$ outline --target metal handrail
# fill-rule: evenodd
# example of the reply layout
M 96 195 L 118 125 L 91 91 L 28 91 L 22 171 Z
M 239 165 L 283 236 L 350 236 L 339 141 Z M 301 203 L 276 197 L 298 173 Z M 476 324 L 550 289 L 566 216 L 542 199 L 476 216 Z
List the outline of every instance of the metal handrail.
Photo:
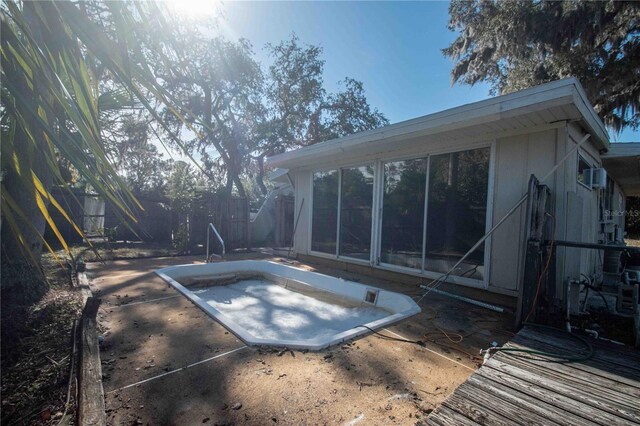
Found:
M 224 241 L 215 227 L 213 223 L 209 223 L 207 230 L 206 249 L 206 260 L 207 264 L 210 260 L 210 257 L 214 255 L 219 256 L 212 253 L 211 255 L 209 254 L 210 248 L 210 230 L 212 230 L 220 243 L 222 247 L 222 255 L 218 257 L 224 258 L 226 250 L 225 249 L 225 245 Z

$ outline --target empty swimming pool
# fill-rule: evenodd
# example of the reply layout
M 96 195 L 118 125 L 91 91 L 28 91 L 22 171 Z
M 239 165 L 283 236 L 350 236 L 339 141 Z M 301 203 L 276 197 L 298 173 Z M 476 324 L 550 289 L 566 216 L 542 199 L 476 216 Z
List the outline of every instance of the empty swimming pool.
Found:
M 318 350 L 357 336 L 388 325 L 420 312 L 418 305 L 408 296 L 374 287 L 273 262 L 248 260 L 207 264 L 174 266 L 157 270 L 157 274 L 211 316 L 248 344 L 255 345 L 283 346 L 289 348 Z

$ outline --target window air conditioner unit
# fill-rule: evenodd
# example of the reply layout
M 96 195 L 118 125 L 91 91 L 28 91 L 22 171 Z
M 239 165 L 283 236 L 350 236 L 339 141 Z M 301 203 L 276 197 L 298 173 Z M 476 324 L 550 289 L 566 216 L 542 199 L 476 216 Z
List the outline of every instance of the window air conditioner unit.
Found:
M 590 169 L 585 169 L 583 172 L 584 179 L 584 183 L 588 186 L 593 189 L 599 189 L 606 188 L 607 174 L 605 168 L 592 168 Z

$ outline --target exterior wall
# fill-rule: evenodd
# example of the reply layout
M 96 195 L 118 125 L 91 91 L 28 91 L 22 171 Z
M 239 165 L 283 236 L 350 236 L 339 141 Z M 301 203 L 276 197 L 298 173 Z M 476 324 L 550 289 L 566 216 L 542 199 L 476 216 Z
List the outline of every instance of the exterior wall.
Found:
M 308 247 L 310 246 L 311 228 L 312 204 L 312 172 L 308 170 L 300 170 L 293 173 L 295 198 L 294 227 L 294 250 L 298 253 L 308 254 Z
M 594 167 L 602 167 L 599 153 L 591 143 L 585 143 L 578 150 L 578 151 L 572 159 L 574 167 L 569 171 L 573 174 L 568 182 L 567 191 L 575 191 L 577 195 L 582 201 L 582 212 L 577 212 L 569 211 L 566 218 L 568 223 L 573 220 L 573 215 L 582 213 L 582 226 L 578 235 L 577 241 L 592 243 L 601 242 L 602 236 L 599 231 L 600 227 L 599 204 L 602 190 L 593 190 L 579 183 L 577 170 L 578 154 L 584 158 Z M 587 275 L 592 275 L 596 270 L 596 263 L 600 253 L 594 250 L 579 250 L 580 264 L 580 273 Z M 571 144 L 576 143 L 582 136 L 577 126 L 573 125 L 568 126 L 569 142 Z
M 564 232 L 556 232 L 556 238 L 571 241 L 590 243 L 606 243 L 606 236 L 603 232 L 600 213 L 604 207 L 603 202 L 604 190 L 591 189 L 578 182 L 578 167 L 579 155 L 583 158 L 593 167 L 599 168 L 603 165 L 597 148 L 589 140 L 572 153 L 565 168 L 566 182 L 564 194 L 564 201 L 567 207 L 565 213 L 557 216 L 563 218 L 564 224 Z M 556 297 L 563 298 L 564 284 L 568 279 L 579 279 L 581 273 L 588 276 L 599 275 L 603 259 L 603 251 L 573 248 L 558 248 L 556 280 L 558 284 Z M 565 146 L 566 150 L 572 150 L 584 135 L 576 124 L 569 124 L 566 131 Z M 618 183 L 614 181 L 614 192 L 612 206 L 612 210 L 624 211 L 625 201 L 625 195 Z M 624 230 L 624 215 L 611 217 L 613 224 Z
M 532 173 L 540 180 L 555 166 L 558 145 L 564 142 L 564 130 L 560 128 L 546 131 L 498 139 L 496 143 L 496 158 L 493 224 L 498 223 L 520 198 L 527 192 L 529 179 Z M 524 205 L 500 226 L 491 237 L 491 270 L 489 290 L 506 294 L 517 295 L 517 286 L 522 273 L 524 253 L 525 213 L 526 206 Z M 555 175 L 550 177 L 545 183 L 551 188 L 553 195 L 562 184 L 560 177 L 564 171 L 562 166 Z
M 384 161 L 412 158 L 492 145 L 492 154 L 489 181 L 488 223 L 487 230 L 499 221 L 526 192 L 530 175 L 535 174 L 540 180 L 568 153 L 583 136 L 577 125 L 559 123 L 557 127 L 530 133 L 472 142 L 458 141 L 436 142 L 412 141 L 410 150 L 394 151 L 392 143 L 387 153 L 374 157 L 364 155 L 359 158 L 350 157 L 347 153 L 342 153 L 330 164 L 318 164 L 312 168 L 290 170 L 295 179 L 296 217 L 298 223 L 294 241 L 295 251 L 302 255 L 330 258 L 334 256 L 310 252 L 312 197 L 312 173 L 316 171 L 373 163 L 378 165 L 374 197 L 373 217 L 374 225 L 379 219 L 380 202 L 376 199 L 380 193 L 381 183 L 379 162 Z M 544 182 L 551 188 L 555 214 L 555 238 L 596 243 L 599 238 L 598 195 L 600 191 L 589 190 L 577 182 L 577 170 L 578 152 L 573 152 L 558 170 Z M 487 242 L 488 260 L 485 264 L 489 273 L 485 283 L 475 284 L 463 283 L 507 296 L 517 296 L 523 265 L 525 207 L 523 206 L 498 229 Z M 594 270 L 597 252 L 577 255 L 580 260 L 576 261 L 575 249 L 558 249 L 558 278 Z M 600 165 L 599 152 L 588 140 L 579 150 L 595 165 Z M 379 268 L 375 263 L 341 258 L 342 261 Z M 374 233 L 372 245 L 375 252 L 377 243 Z M 406 272 L 410 275 L 422 275 L 417 272 Z M 297 219 L 299 210 L 302 215 Z

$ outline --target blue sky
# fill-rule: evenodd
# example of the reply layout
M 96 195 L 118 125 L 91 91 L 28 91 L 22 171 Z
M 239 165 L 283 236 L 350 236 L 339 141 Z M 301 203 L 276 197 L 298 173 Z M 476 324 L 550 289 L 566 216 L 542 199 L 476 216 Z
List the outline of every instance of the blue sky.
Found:
M 303 43 L 323 46 L 325 62 L 325 84 L 328 90 L 335 90 L 337 82 L 347 76 L 363 81 L 369 102 L 384 113 L 392 123 L 416 117 L 487 98 L 490 86 L 482 83 L 472 87 L 458 84 L 451 86 L 449 73 L 452 63 L 440 53 L 456 36 L 447 29 L 448 2 L 224 2 L 221 7 L 226 17 L 225 31 L 230 38 L 245 38 L 251 41 L 258 58 L 265 64 L 269 62 L 263 47 L 267 42 L 276 43 L 287 38 L 295 32 Z M 614 139 L 621 141 L 640 141 L 640 133 L 628 130 Z

